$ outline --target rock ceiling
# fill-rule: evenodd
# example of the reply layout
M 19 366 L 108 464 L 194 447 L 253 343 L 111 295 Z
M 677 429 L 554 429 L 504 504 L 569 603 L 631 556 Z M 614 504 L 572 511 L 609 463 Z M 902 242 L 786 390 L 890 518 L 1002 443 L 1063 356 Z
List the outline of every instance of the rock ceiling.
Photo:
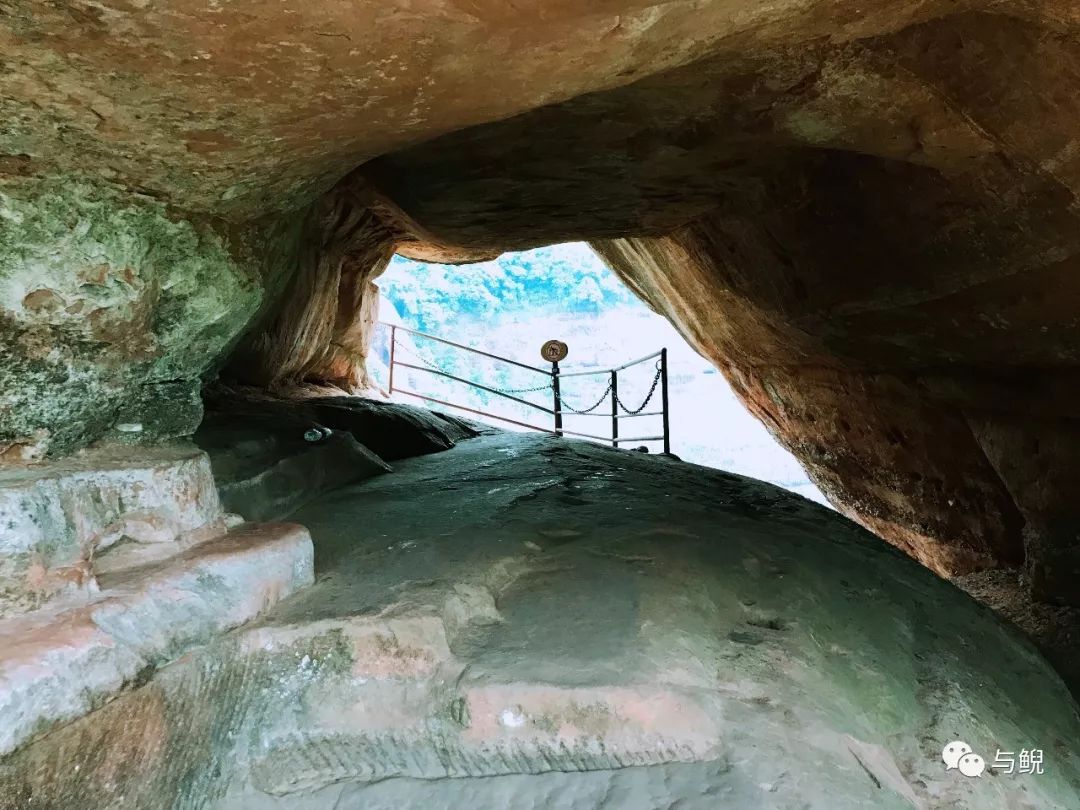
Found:
M 129 410 L 173 435 L 189 430 L 191 419 L 169 424 L 155 403 L 221 369 L 250 381 L 361 384 L 370 282 L 392 251 L 462 260 L 562 240 L 589 239 L 627 282 L 724 372 L 744 401 L 797 456 L 841 509 L 944 575 L 1023 563 L 1037 599 L 1077 601 L 1080 517 L 1071 489 L 1080 448 L 1080 416 L 1079 141 L 1080 10 L 1065 0 L 806 0 L 643 3 L 476 0 L 451 2 L 174 2 L 157 9 L 143 0 L 39 3 L 0 3 L 0 222 L 0 384 L 0 442 L 61 452 L 100 435 Z

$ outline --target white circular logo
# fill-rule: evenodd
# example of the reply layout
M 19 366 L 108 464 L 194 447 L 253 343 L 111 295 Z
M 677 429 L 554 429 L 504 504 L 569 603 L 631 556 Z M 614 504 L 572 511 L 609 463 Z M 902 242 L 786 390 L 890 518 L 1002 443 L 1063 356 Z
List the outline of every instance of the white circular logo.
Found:
M 972 747 L 965 742 L 961 741 L 954 741 L 947 744 L 942 751 L 942 759 L 946 766 L 946 770 L 957 769 L 960 759 L 964 756 L 973 752 Z
M 961 757 L 958 763 L 958 768 L 963 775 L 969 777 L 981 777 L 985 770 L 985 761 L 981 756 L 975 753 L 968 753 Z

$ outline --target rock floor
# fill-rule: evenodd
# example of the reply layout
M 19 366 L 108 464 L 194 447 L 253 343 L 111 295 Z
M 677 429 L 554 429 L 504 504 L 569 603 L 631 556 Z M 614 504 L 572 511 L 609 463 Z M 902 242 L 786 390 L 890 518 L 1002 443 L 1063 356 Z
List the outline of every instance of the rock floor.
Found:
M 986 608 L 834 512 L 766 484 L 664 458 L 530 435 L 493 434 L 462 442 L 451 451 L 395 463 L 395 472 L 327 493 L 291 516 L 309 529 L 315 544 L 317 584 L 271 609 L 262 619 L 180 659 L 97 711 L 0 761 L 0 807 L 281 808 L 737 808 L 999 808 L 1036 810 L 1080 807 L 1080 721 L 1072 696 L 1030 643 Z M 1043 749 L 1045 774 L 1009 774 L 990 769 L 979 779 L 944 770 L 941 749 L 962 738 L 991 764 L 996 750 Z

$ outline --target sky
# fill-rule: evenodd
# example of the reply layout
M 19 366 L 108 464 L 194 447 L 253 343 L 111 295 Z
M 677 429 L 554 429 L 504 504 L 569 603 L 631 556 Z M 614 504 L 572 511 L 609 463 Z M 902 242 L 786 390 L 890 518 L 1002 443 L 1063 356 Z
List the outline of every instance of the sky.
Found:
M 563 373 L 592 368 L 610 368 L 662 348 L 668 347 L 672 452 L 684 460 L 764 480 L 828 505 L 797 462 L 740 403 L 720 373 L 686 343 L 667 320 L 640 303 L 585 243 L 570 243 L 505 255 L 491 262 L 457 266 L 416 262 L 397 256 L 376 283 L 381 289 L 380 320 L 426 332 L 528 364 L 546 367 L 539 354 L 540 345 L 553 338 L 569 345 L 569 356 L 561 365 Z M 542 407 L 551 407 L 551 391 L 523 391 L 546 384 L 543 376 L 461 352 L 426 339 L 399 333 L 397 359 L 510 391 Z M 551 427 L 551 414 L 506 400 L 426 372 L 395 369 L 395 390 L 401 388 L 543 427 Z M 635 409 L 647 393 L 656 371 L 650 362 L 619 374 L 620 401 Z M 564 401 L 580 410 L 591 405 L 602 395 L 609 376 L 571 378 L 563 381 Z M 609 399 L 594 412 L 608 417 L 566 415 L 564 428 L 608 437 L 611 428 Z M 650 436 L 661 433 L 660 416 L 620 421 L 621 437 Z M 372 372 L 386 387 L 387 330 L 381 329 L 373 351 Z M 633 442 L 660 452 L 660 441 Z M 397 394 L 394 398 L 422 405 L 422 400 Z M 644 411 L 660 410 L 658 394 Z M 520 429 L 508 423 L 488 420 L 507 429 Z

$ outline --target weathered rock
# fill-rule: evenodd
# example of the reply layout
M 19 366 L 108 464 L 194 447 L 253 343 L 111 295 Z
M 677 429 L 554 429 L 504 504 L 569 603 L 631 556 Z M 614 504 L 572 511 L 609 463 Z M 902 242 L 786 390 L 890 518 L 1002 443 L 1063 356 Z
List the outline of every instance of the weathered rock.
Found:
M 138 555 L 129 555 L 127 567 L 100 576 L 101 592 L 87 604 L 71 605 L 0 621 L 0 637 L 6 640 L 0 653 L 0 755 L 8 753 L 29 740 L 96 709 L 126 687 L 145 679 L 155 668 L 212 639 L 216 634 L 244 623 L 313 580 L 312 541 L 303 527 L 287 524 L 249 524 L 220 537 L 194 545 L 165 561 L 150 559 L 140 566 Z
M 1080 695 L 1080 608 L 1073 606 L 1063 606 L 1032 600 L 1021 571 L 1014 569 L 996 569 L 977 572 L 955 578 L 954 582 L 977 599 L 995 610 L 1028 635 L 1076 695 Z
M 1066 810 L 1080 800 L 1080 720 L 1074 700 L 1030 644 L 987 609 L 835 513 L 765 484 L 663 458 L 532 436 L 501 434 L 462 443 L 451 451 L 400 462 L 395 473 L 363 482 L 313 502 L 295 516 L 311 527 L 322 575 L 314 587 L 276 608 L 257 625 L 239 630 L 157 672 L 147 683 L 0 760 L 0 807 L 295 808 L 635 808 L 950 808 Z M 959 737 L 992 762 L 996 750 L 1043 749 L 1045 774 L 964 776 L 942 764 L 941 749 Z
M 162 202 L 103 183 L 70 179 L 14 178 L 0 175 L 0 445 L 37 445 L 57 456 L 104 436 L 157 440 L 189 435 L 202 417 L 198 394 L 202 376 L 214 368 L 257 312 L 267 290 L 279 291 L 284 273 L 290 270 L 300 229 L 295 222 L 232 227 L 220 221 L 181 215 Z
M 351 433 L 329 430 L 286 409 L 268 410 L 245 415 L 211 414 L 202 425 L 193 439 L 210 457 L 214 480 L 224 509 L 250 520 L 273 520 L 285 517 L 317 496 L 349 483 L 388 472 L 391 468 L 381 459 L 357 441 Z
M 279 431 L 284 425 L 294 425 L 293 435 L 301 435 L 312 427 L 323 427 L 350 434 L 361 444 L 379 457 L 390 461 L 450 449 L 458 441 L 479 435 L 481 430 L 495 430 L 454 416 L 404 404 L 355 396 L 327 396 L 318 390 L 306 390 L 295 398 L 287 399 L 254 389 L 217 386 L 206 391 L 211 410 L 223 417 L 249 421 L 269 431 Z M 229 441 L 227 431 L 217 439 L 218 444 Z
M 106 446 L 60 461 L 26 467 L 0 469 L 0 616 L 35 608 L 49 600 L 70 591 L 91 592 L 96 588 L 94 561 L 111 546 L 126 540 L 139 543 L 170 543 L 214 536 L 224 531 L 220 504 L 206 455 L 189 445 L 134 450 L 121 446 Z
M 229 362 L 228 377 L 235 381 L 287 392 L 306 382 L 332 386 L 348 393 L 360 393 L 370 385 L 364 359 L 370 345 L 378 307 L 378 293 L 370 281 L 384 270 L 393 252 L 396 228 L 373 209 L 377 198 L 363 183 L 343 182 L 319 200 L 306 217 L 301 247 L 284 296 L 275 308 L 269 308 Z
M 1 16 L 0 247 L 0 462 L 61 453 L 110 433 L 151 438 L 188 431 L 196 419 L 195 387 L 230 358 L 228 376 L 288 395 L 312 381 L 355 393 L 368 381 L 363 358 L 373 318 L 370 283 L 393 250 L 460 261 L 560 240 L 591 238 L 620 274 L 724 371 L 744 401 L 796 455 L 839 508 L 940 574 L 955 576 L 996 566 L 1024 567 L 1033 599 L 1078 603 L 1080 504 L 1070 474 L 1080 438 L 1080 340 L 1078 107 L 1069 78 L 1080 71 L 1080 15 L 1066 0 L 904 0 L 766 3 L 617 0 L 600 2 L 349 4 L 170 3 L 167 8 L 120 0 L 46 5 L 17 0 Z M 185 408 L 162 407 L 177 392 Z
M 207 455 L 187 443 L 155 447 L 101 446 L 66 459 L 0 470 L 0 753 L 8 753 L 33 738 L 89 712 L 187 650 L 249 620 L 313 579 L 313 556 L 310 538 L 302 526 L 249 524 L 228 534 Z
M 321 423 L 338 430 L 347 431 L 382 458 L 394 460 L 450 449 L 459 441 L 478 435 L 478 428 L 467 421 L 451 415 L 403 404 L 353 397 L 321 397 L 305 401 L 305 405 L 313 410 Z
M 610 87 L 701 58 L 735 35 L 759 32 L 762 44 L 779 35 L 801 40 L 829 34 L 848 39 L 954 8 L 951 4 L 894 2 L 876 13 L 844 16 L 858 5 L 850 1 L 826 13 L 787 1 L 768 8 L 733 9 L 691 2 L 657 3 L 646 0 L 609 0 L 587 6 L 555 0 L 512 9 L 497 1 L 463 6 L 427 3 L 414 7 L 367 2 L 345 7 L 327 0 L 269 8 L 257 0 L 237 0 L 219 8 L 191 0 L 167 8 L 105 0 L 91 11 L 14 0 L 0 22 L 0 39 L 9 69 L 0 78 L 0 113 L 8 124 L 0 134 L 4 173 L 34 175 L 91 172 L 169 199 L 185 210 L 219 210 L 238 220 L 267 212 L 299 210 L 352 169 L 371 158 L 441 134 Z

